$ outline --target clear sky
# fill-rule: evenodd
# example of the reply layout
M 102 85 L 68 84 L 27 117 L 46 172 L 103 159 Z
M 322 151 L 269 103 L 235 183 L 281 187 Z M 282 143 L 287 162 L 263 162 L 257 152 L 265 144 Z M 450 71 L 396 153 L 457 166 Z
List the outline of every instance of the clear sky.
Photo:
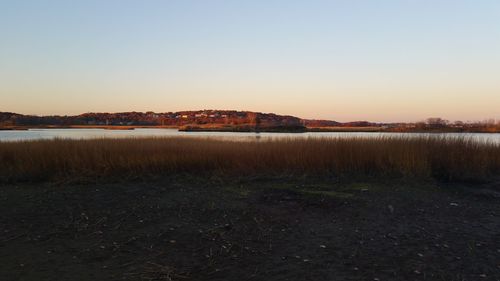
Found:
M 235 109 L 289 114 L 307 118 L 323 118 L 337 120 L 416 121 L 435 116 L 453 120 L 481 120 L 487 118 L 500 119 L 500 0 L 334 0 L 326 1 L 258 0 L 245 1 L 199 0 L 83 0 L 79 1 L 37 0 L 0 0 L 0 111 L 11 111 L 28 114 L 75 114 L 92 111 L 155 111 L 159 112 L 196 109 Z

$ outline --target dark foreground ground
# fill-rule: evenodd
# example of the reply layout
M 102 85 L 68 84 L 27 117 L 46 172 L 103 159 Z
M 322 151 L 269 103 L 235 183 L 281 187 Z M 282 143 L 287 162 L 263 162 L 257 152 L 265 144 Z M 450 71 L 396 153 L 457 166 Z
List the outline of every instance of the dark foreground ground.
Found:
M 348 183 L 331 180 L 288 179 L 246 180 L 209 180 L 184 178 L 142 182 L 87 184 L 71 184 L 5 185 L 0 187 L 0 280 L 282 280 L 500 280 L 500 200 L 497 185 L 471 187 L 430 183 L 413 183 L 393 181 L 375 184 L 371 181 Z

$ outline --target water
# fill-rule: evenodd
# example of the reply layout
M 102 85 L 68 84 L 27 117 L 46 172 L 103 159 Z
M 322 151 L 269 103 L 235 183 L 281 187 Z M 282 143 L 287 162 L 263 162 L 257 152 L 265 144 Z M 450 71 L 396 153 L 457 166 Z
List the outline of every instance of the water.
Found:
M 145 137 L 174 137 L 178 136 L 187 137 L 209 137 L 234 140 L 245 139 L 250 140 L 257 139 L 300 138 L 357 137 L 369 138 L 386 137 L 394 137 L 403 136 L 407 137 L 432 136 L 440 137 L 443 136 L 452 138 L 461 137 L 465 137 L 480 141 L 491 142 L 500 144 L 500 134 L 462 133 L 449 133 L 433 134 L 411 133 L 384 133 L 374 132 L 370 133 L 362 132 L 358 133 L 352 132 L 319 132 L 297 133 L 270 133 L 222 132 L 184 132 L 173 129 L 149 129 L 119 130 L 91 129 L 39 129 L 3 131 L 0 130 L 0 141 L 19 141 L 49 139 L 59 138 L 64 139 L 82 139 L 105 138 L 122 138 Z

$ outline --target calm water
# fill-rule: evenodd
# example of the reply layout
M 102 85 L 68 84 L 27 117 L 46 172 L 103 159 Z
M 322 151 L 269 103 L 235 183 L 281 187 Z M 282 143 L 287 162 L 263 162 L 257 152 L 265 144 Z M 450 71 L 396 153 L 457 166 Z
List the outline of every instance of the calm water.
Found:
M 415 137 L 424 135 L 425 136 L 429 135 L 438 137 L 443 136 L 454 138 L 455 137 L 466 137 L 481 141 L 500 143 L 500 134 L 468 134 L 454 133 L 432 134 L 408 133 L 352 133 L 336 132 L 314 133 L 245 133 L 223 132 L 180 132 L 175 129 L 146 129 L 124 130 L 86 129 L 32 129 L 24 131 L 0 131 L 0 141 L 11 141 L 34 140 L 59 138 L 68 139 L 116 138 L 145 137 L 172 137 L 176 136 L 191 137 L 212 137 L 226 139 L 255 139 L 278 138 L 306 138 L 343 137 L 361 137 L 366 138 L 390 136 L 394 137 L 399 136 Z

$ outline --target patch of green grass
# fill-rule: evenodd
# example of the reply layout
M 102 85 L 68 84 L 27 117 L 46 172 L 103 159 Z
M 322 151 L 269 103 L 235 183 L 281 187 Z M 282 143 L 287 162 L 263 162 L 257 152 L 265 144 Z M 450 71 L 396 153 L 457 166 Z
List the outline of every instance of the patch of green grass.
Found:
M 252 192 L 252 190 L 242 185 L 236 185 L 238 186 L 232 185 L 223 185 L 221 188 L 224 192 L 228 192 L 234 194 L 240 198 L 247 198 Z
M 343 199 L 350 198 L 354 196 L 354 194 L 350 193 L 343 192 L 330 190 L 310 190 L 304 189 L 306 190 L 301 190 L 300 193 L 307 195 L 321 196 L 324 197 L 340 198 Z
M 342 189 L 340 189 L 338 184 L 332 183 L 323 183 L 301 184 L 284 182 L 282 183 L 274 183 L 270 186 L 261 187 L 261 189 L 289 190 L 305 196 L 316 196 L 340 198 L 344 199 L 353 197 L 354 194 L 346 192 Z

